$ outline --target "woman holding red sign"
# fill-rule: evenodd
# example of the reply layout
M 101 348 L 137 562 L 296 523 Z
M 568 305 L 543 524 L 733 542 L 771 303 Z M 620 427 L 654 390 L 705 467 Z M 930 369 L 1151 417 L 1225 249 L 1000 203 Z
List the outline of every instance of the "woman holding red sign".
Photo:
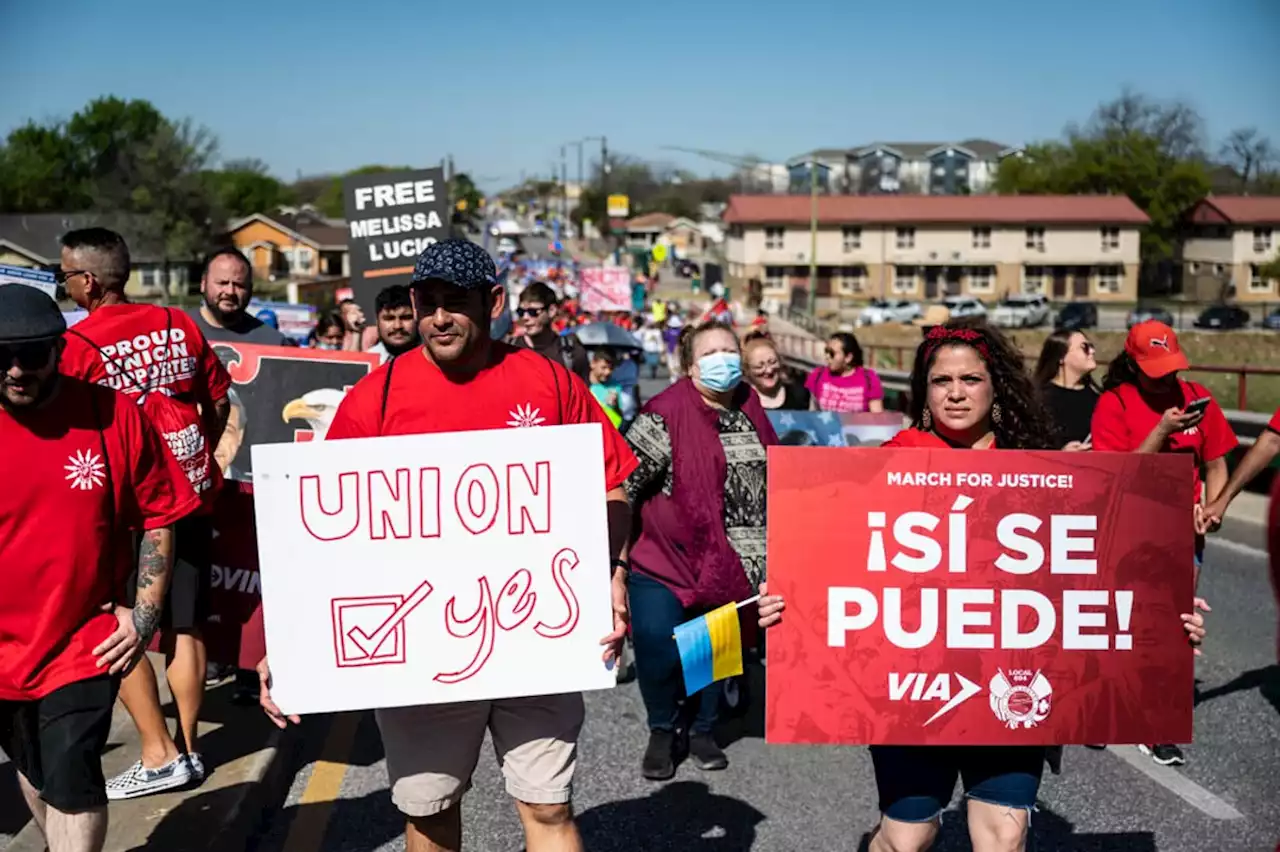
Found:
M 897 435 L 883 446 L 940 449 L 1052 449 L 1058 441 L 1019 351 L 996 329 L 960 320 L 931 328 L 917 350 L 911 378 L 911 427 Z M 957 778 L 963 783 L 971 841 L 976 852 L 1023 850 L 1047 752 L 1046 747 L 1003 747 L 871 746 L 882 818 L 869 846 L 870 852 L 906 852 L 929 849 L 936 839 L 941 813 L 950 802 Z M 1202 617 L 1198 612 L 1181 616 L 1193 646 L 1201 643 L 1204 634 Z

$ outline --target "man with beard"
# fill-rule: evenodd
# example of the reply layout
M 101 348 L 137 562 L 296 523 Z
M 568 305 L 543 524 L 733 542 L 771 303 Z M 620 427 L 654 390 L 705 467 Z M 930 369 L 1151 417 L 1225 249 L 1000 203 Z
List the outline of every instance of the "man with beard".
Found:
M 217 250 L 206 260 L 201 282 L 202 306 L 190 312 L 206 338 L 211 341 L 234 342 L 279 346 L 288 345 L 288 340 L 282 333 L 247 313 L 247 307 L 253 295 L 253 277 L 251 264 L 238 249 L 228 247 Z
M 119 680 L 137 664 L 158 627 L 173 565 L 173 524 L 198 508 L 200 501 L 159 432 L 126 394 L 59 373 L 65 323 L 57 305 L 43 292 L 22 284 L 0 285 L 0 447 L 0 588 L 0 746 L 17 768 L 20 789 L 51 852 L 100 852 L 107 832 L 107 798 L 100 756 L 107 743 Z M 120 542 L 130 529 L 142 531 L 134 607 L 120 606 L 116 579 L 124 575 Z
M 367 351 L 379 355 L 383 362 L 418 347 L 420 342 L 408 287 L 404 285 L 392 285 L 379 292 L 375 302 L 377 329 L 379 341 Z

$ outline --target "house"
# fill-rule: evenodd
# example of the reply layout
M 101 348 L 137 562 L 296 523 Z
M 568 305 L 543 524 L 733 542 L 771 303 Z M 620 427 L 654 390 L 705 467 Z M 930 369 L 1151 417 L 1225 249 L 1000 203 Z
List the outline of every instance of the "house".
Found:
M 229 223 L 227 231 L 232 243 L 247 256 L 258 280 L 312 280 L 350 276 L 349 258 L 347 247 L 348 234 L 345 221 L 325 218 L 306 209 L 297 211 L 277 212 L 270 215 L 257 213 Z
M 1183 214 L 1179 270 L 1184 294 L 1202 301 L 1214 301 L 1225 297 L 1233 288 L 1235 298 L 1241 302 L 1275 301 L 1280 281 L 1262 276 L 1261 267 L 1280 258 L 1280 196 L 1211 196 L 1203 199 Z
M 1131 302 L 1137 299 L 1140 230 L 1150 219 L 1124 196 L 1023 196 L 835 195 L 818 197 L 816 296 L 822 297 L 935 299 L 960 293 L 991 301 L 1009 293 L 1042 293 L 1056 300 L 1096 300 L 1102 302 Z M 793 195 L 741 195 L 731 197 L 725 216 L 727 276 L 730 285 L 740 287 L 753 278 L 761 279 L 767 296 L 789 299 L 792 290 L 809 287 L 811 198 Z
M 695 254 L 701 254 L 705 248 L 705 239 L 699 224 L 685 217 L 676 217 L 665 228 L 661 240 L 674 249 L 679 256 L 684 257 Z
M 787 164 L 790 171 L 790 192 L 798 194 L 809 193 L 811 189 L 808 163 L 818 163 L 820 192 L 836 194 L 903 194 L 964 195 L 990 192 L 1000 163 L 1009 156 L 1021 156 L 1023 149 L 984 139 L 971 139 L 958 142 L 874 142 L 851 149 L 821 149 L 794 158 Z
M 130 249 L 132 268 L 126 287 L 126 295 L 143 298 L 160 296 L 167 273 L 170 293 L 191 292 L 198 288 L 199 266 L 195 258 L 166 258 L 163 252 L 137 234 L 137 229 L 127 220 L 91 213 L 66 214 L 62 213 L 20 214 L 0 214 L 0 263 L 37 268 L 51 268 L 60 265 L 61 237 L 69 231 L 94 226 L 108 227 L 122 234 Z
M 677 218 L 667 213 L 656 212 L 635 217 L 626 221 L 625 226 L 625 246 L 629 248 L 650 248 L 657 243 L 664 234 L 667 227 Z

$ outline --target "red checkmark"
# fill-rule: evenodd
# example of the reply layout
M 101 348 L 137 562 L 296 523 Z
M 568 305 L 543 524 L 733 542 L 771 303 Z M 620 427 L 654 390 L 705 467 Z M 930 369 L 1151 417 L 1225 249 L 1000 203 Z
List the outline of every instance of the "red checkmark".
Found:
M 386 620 L 369 636 L 358 625 L 347 632 L 347 636 L 368 658 L 372 658 L 390 635 L 400 624 L 433 590 L 431 584 L 424 579 L 414 591 L 397 606 Z

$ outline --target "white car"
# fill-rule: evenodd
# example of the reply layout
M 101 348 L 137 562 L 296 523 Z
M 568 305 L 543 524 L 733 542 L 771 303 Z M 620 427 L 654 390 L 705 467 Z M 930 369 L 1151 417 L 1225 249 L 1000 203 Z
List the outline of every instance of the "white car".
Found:
M 1050 312 L 1049 302 L 1045 296 L 1037 294 L 1010 294 L 992 312 L 991 320 L 994 325 L 1006 328 L 1030 328 L 1039 326 L 1048 320 Z
M 955 319 L 970 317 L 985 317 L 987 313 L 985 306 L 975 298 L 966 296 L 947 296 L 941 302 L 942 306 L 948 309 L 950 318 Z
M 513 254 L 519 250 L 519 244 L 513 239 L 509 237 L 504 237 L 498 241 L 497 250 L 500 254 Z
M 892 322 L 909 323 L 922 316 L 922 309 L 919 303 L 905 300 L 884 300 L 876 299 L 860 312 L 857 319 L 857 326 L 866 326 Z

